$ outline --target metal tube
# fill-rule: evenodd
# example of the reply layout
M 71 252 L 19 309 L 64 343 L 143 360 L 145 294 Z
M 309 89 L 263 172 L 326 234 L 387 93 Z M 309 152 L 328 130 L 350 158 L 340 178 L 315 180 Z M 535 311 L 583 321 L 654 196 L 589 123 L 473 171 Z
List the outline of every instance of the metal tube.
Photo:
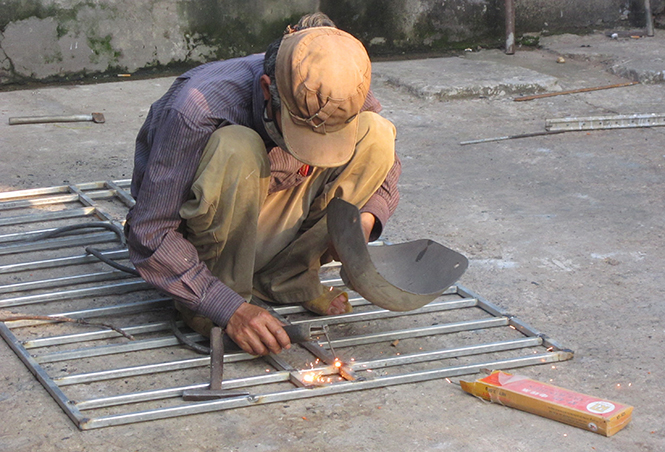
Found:
M 665 113 L 647 113 L 649 114 L 616 115 L 585 117 L 571 117 L 565 118 L 547 119 L 545 127 L 547 131 L 573 131 L 596 130 L 627 128 L 654 127 L 665 126 Z
M 6 210 L 22 208 L 27 208 L 37 206 L 74 202 L 78 200 L 78 195 L 62 195 L 60 196 L 54 196 L 46 198 L 25 200 L 7 201 L 0 203 L 0 210 Z
M 46 212 L 38 214 L 23 215 L 12 217 L 8 217 L 0 219 L 0 226 L 10 225 L 14 225 L 58 220 L 83 217 L 92 215 L 96 212 L 94 207 L 82 207 L 84 208 L 70 209 L 53 212 Z
M 23 347 L 29 350 L 38 348 L 68 344 L 79 343 L 97 340 L 121 337 L 121 334 L 112 330 L 102 330 L 100 331 L 90 331 L 83 333 L 72 334 L 59 336 L 55 336 L 31 340 L 23 341 Z M 170 322 L 155 323 L 121 328 L 127 333 L 133 335 L 166 331 L 170 330 Z M 185 324 L 182 322 L 177 322 L 177 326 L 181 327 Z
M 514 0 L 505 0 L 505 19 L 506 45 L 505 54 L 511 55 L 515 53 L 515 15 Z
M 346 381 L 318 387 L 313 389 L 301 388 L 285 391 L 204 402 L 125 414 L 90 419 L 80 423 L 78 427 L 84 430 L 185 415 L 202 413 L 229 409 L 315 397 L 397 385 L 471 374 L 476 373 L 485 368 L 506 369 L 559 361 L 567 358 L 555 353 L 539 354 L 526 357 L 480 363 L 471 365 L 431 370 L 361 381 Z
M 652 11 L 651 4 L 651 0 L 644 0 L 645 13 L 646 27 L 646 32 L 647 36 L 652 37 L 654 36 L 654 27 Z
M 358 336 L 348 337 L 332 340 L 333 345 L 340 347 L 345 347 L 368 344 L 385 341 L 392 341 L 399 339 L 415 338 L 419 337 L 457 332 L 486 328 L 504 326 L 508 325 L 508 318 L 492 318 L 488 319 L 476 320 L 417 328 L 402 330 L 397 330 Z
M 121 344 L 114 344 L 68 351 L 64 351 L 51 353 L 35 356 L 35 361 L 41 364 L 46 363 L 59 362 L 78 359 L 105 356 L 115 354 L 170 347 L 180 345 L 179 341 L 174 335 L 154 339 L 136 340 Z M 196 333 L 184 335 L 188 339 L 195 342 L 205 341 L 204 337 Z
M 125 279 L 132 277 L 130 274 L 120 271 L 112 271 L 108 272 L 102 272 L 89 274 L 69 276 L 57 278 L 19 283 L 0 286 L 0 294 L 31 290 L 46 289 L 65 286 L 79 284 Z
M 161 298 L 157 299 L 128 303 L 113 305 L 113 306 L 60 313 L 49 314 L 52 316 L 60 316 L 74 318 L 84 318 L 86 319 L 105 316 L 130 314 L 135 313 L 144 313 L 148 311 L 164 308 L 172 306 L 172 299 L 168 298 Z M 17 321 L 10 321 L 4 322 L 7 326 L 13 329 L 24 327 L 53 323 L 53 321 L 39 320 L 19 320 Z
M 99 261 L 95 256 L 87 255 L 81 255 L 57 258 L 38 261 L 34 261 L 14 264 L 0 265 L 0 274 L 43 269 L 57 267 L 61 267 L 81 264 Z M 105 251 L 101 252 L 104 256 L 113 259 L 125 259 L 129 257 L 128 249 L 123 250 Z
M 0 201 L 22 198 L 33 196 L 39 196 L 60 193 L 70 193 L 69 185 L 64 185 L 60 186 L 41 188 L 20 190 L 0 193 Z M 82 190 L 97 190 L 105 188 L 107 182 L 101 181 L 96 182 L 91 182 L 74 185 Z M 123 179 L 119 180 L 111 181 L 121 187 L 129 187 L 131 183 L 131 179 Z
M 91 114 L 84 114 L 47 116 L 12 117 L 8 121 L 8 125 L 34 124 L 64 122 L 85 122 L 104 123 L 105 121 L 103 114 L 99 113 L 93 113 Z
M 384 319 L 429 313 L 466 308 L 475 307 L 477 303 L 477 299 L 461 299 L 463 300 L 434 302 L 412 311 L 402 312 L 389 311 L 384 309 L 379 309 L 363 312 L 355 312 L 348 314 L 325 316 L 325 322 L 327 325 Z M 312 323 L 320 323 L 321 319 L 310 318 L 308 319 L 291 321 L 292 325 Z
M 59 301 L 90 296 L 97 296 L 127 293 L 142 290 L 147 290 L 153 288 L 147 283 L 142 280 L 138 281 L 132 281 L 103 286 L 65 291 L 11 298 L 0 300 L 0 307 L 4 307 L 24 305 L 37 303 Z
M 391 357 L 378 360 L 372 360 L 360 362 L 354 362 L 351 366 L 354 371 L 360 371 L 368 369 L 374 369 L 439 360 L 444 359 L 475 355 L 494 352 L 505 351 L 538 346 L 542 344 L 542 339 L 538 337 L 533 338 L 525 338 L 507 341 L 462 347 L 452 349 L 432 351 Z
M 121 395 L 82 401 L 76 403 L 76 407 L 81 411 L 115 406 L 132 403 L 152 401 L 170 398 L 181 397 L 183 392 L 187 390 L 199 389 L 203 389 L 207 387 L 208 383 L 199 384 L 133 393 L 123 394 Z M 223 385 L 224 389 L 237 389 L 266 384 L 272 384 L 290 381 L 290 372 L 286 371 L 277 371 L 269 374 L 243 378 L 224 380 Z
M 92 383 L 121 378 L 133 377 L 143 375 L 149 375 L 155 373 L 167 372 L 206 366 L 210 363 L 210 357 L 204 357 L 146 365 L 122 368 L 86 373 L 70 375 L 52 379 L 60 386 L 65 386 L 86 383 Z M 258 357 L 244 353 L 225 354 L 224 359 L 226 363 L 230 363 L 244 361 L 250 361 Z
M 73 202 L 79 201 L 79 197 L 76 193 L 70 195 L 66 195 L 30 200 L 6 201 L 0 203 L 0 210 L 7 210 L 21 208 L 29 208 L 29 207 L 46 205 Z M 91 199 L 96 200 L 101 199 L 103 200 L 113 198 L 115 194 L 113 190 L 102 190 L 86 194 Z
M 62 248 L 76 246 L 104 243 L 117 240 L 117 234 L 105 232 L 103 233 L 95 233 L 84 236 L 70 236 L 59 238 L 49 239 L 32 242 L 22 242 L 15 244 L 0 247 L 0 255 L 5 255 Z
M 65 386 L 79 384 L 100 382 L 120 378 L 124 378 L 178 370 L 188 369 L 207 366 L 210 361 L 210 357 L 202 357 L 184 360 L 124 368 L 70 375 L 52 379 L 60 386 Z

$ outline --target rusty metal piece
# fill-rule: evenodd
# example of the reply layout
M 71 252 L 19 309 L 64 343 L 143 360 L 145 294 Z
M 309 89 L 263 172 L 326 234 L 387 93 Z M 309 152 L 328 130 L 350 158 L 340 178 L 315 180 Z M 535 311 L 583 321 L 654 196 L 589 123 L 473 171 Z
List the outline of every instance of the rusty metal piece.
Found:
M 345 283 L 375 305 L 391 311 L 408 311 L 420 308 L 439 296 L 462 276 L 468 266 L 468 261 L 464 256 L 431 240 L 424 239 L 393 245 L 370 247 L 366 245 L 360 222 L 360 213 L 355 206 L 336 197 L 329 203 L 327 216 L 328 230 L 335 248 L 343 265 L 341 275 Z
M 514 0 L 505 0 L 505 20 L 506 43 L 505 54 L 511 55 L 515 53 L 515 13 Z
M 630 86 L 634 85 L 639 84 L 639 82 L 632 82 L 628 82 L 596 87 L 583 88 L 563 91 L 557 92 L 546 93 L 534 95 L 524 96 L 515 98 L 514 101 L 528 101 L 536 99 L 572 94 L 579 93 L 601 90 Z
M 104 123 L 105 119 L 103 113 L 93 113 L 89 114 L 85 114 L 64 116 L 38 116 L 16 117 L 10 117 L 8 121 L 8 125 L 33 124 L 63 122 L 85 122 Z

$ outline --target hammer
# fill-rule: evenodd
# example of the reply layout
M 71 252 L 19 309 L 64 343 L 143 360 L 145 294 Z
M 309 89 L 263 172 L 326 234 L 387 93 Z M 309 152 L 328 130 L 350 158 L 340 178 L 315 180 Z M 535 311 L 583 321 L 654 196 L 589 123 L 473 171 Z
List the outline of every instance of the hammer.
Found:
M 104 123 L 105 119 L 103 113 L 93 113 L 89 114 L 85 114 L 65 116 L 41 116 L 19 117 L 11 117 L 8 121 L 9 125 L 29 124 L 63 122 L 81 122 L 90 121 L 96 123 Z
M 225 343 L 226 341 L 226 348 L 238 349 L 240 348 L 227 337 L 223 337 L 221 328 L 216 326 L 211 329 L 210 335 L 211 355 L 211 379 L 209 387 L 205 389 L 197 389 L 187 390 L 183 392 L 183 399 L 186 401 L 202 401 L 250 395 L 248 391 L 235 391 L 222 389 L 223 366 Z M 326 325 L 320 327 L 308 325 L 287 325 L 283 327 L 289 336 L 292 343 L 300 343 L 312 341 L 314 336 L 324 335 L 330 344 L 330 339 L 328 335 L 328 330 Z

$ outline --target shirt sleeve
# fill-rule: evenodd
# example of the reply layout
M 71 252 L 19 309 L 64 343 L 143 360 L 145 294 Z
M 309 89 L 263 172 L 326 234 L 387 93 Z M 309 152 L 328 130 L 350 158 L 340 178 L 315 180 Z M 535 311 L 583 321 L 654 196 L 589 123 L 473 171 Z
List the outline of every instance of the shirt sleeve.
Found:
M 401 161 L 395 153 L 395 160 L 384 181 L 380 187 L 372 196 L 359 212 L 371 212 L 376 218 L 375 225 L 370 235 L 370 242 L 379 238 L 385 225 L 396 209 L 400 198 L 399 191 L 397 185 L 401 172 Z M 361 111 L 370 111 L 378 113 L 382 110 L 381 104 L 370 89 L 367 96 Z
M 130 259 L 143 278 L 157 288 L 169 294 L 189 308 L 224 327 L 235 311 L 245 300 L 211 274 L 206 265 L 198 259 L 197 251 L 178 230 L 182 221 L 179 210 L 188 197 L 190 188 L 203 150 L 215 126 L 197 126 L 177 111 L 169 110 L 163 113 L 157 134 L 153 137 L 150 155 L 135 205 L 130 212 L 128 240 Z
M 378 239 L 382 232 L 385 225 L 396 209 L 400 198 L 399 191 L 397 185 L 401 172 L 401 162 L 396 154 L 395 160 L 384 181 L 377 191 L 372 195 L 360 212 L 367 212 L 371 213 L 375 216 L 376 220 L 374 227 L 370 235 L 370 241 Z

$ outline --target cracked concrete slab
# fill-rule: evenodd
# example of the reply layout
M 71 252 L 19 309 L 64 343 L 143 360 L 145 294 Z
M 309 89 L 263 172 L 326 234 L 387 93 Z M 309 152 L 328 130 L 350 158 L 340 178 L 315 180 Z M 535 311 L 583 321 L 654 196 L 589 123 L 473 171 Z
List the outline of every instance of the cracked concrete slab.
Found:
M 553 36 L 541 37 L 540 42 L 544 49 L 557 53 L 570 58 L 601 62 L 605 65 L 608 71 L 619 76 L 643 83 L 665 83 L 665 60 L 663 56 L 662 43 L 665 38 L 665 30 L 656 29 L 654 37 L 620 37 L 613 39 L 604 32 L 597 32 L 593 34 L 583 36 L 568 34 Z
M 546 91 L 561 91 L 557 78 L 537 71 L 496 61 L 481 60 L 460 57 L 456 58 L 435 58 L 417 61 L 381 62 L 373 63 L 373 76 L 395 87 L 424 99 L 433 100 L 446 100 L 470 98 L 503 96 L 513 94 L 529 94 Z M 469 73 L 477 74 L 472 79 L 465 75 Z

